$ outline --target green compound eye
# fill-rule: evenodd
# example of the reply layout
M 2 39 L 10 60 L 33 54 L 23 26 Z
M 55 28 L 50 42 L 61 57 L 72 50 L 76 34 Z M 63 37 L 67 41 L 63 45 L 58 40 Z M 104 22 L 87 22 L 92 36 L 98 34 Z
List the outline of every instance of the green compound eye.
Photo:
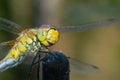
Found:
M 48 30 L 47 28 L 45 29 L 41 28 L 43 29 L 39 28 L 38 32 L 37 30 L 37 35 L 38 39 L 42 45 L 47 46 L 49 46 L 49 44 L 46 40 L 49 28 Z

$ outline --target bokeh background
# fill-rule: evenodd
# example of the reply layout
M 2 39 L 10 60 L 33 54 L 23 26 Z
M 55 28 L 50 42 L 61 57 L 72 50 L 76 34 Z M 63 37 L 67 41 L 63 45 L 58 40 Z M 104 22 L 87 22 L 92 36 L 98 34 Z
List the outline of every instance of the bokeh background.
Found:
M 38 26 L 42 24 L 63 25 L 77 25 L 90 22 L 103 20 L 111 18 L 115 18 L 119 21 L 118 22 L 114 24 L 103 26 L 105 27 L 91 29 L 83 32 L 74 32 L 61 34 L 60 42 L 51 48 L 54 50 L 58 50 L 62 51 L 67 54 L 66 55 L 73 57 L 77 59 L 97 66 L 100 68 L 100 72 L 96 74 L 91 75 L 77 74 L 71 72 L 70 79 L 71 80 L 120 80 L 120 30 L 119 26 L 120 12 L 120 1 L 118 0 L 66 0 L 0 0 L 0 17 L 3 17 L 13 21 L 19 24 L 24 27 L 29 27 Z M 0 80 L 26 80 L 28 68 L 29 68 L 29 65 L 23 64 L 21 64 L 16 67 L 0 73 Z M 11 40 L 16 37 L 15 36 L 4 31 L 0 31 L 0 42 Z M 35 80 L 35 75 L 33 75 L 31 79 Z M 33 74 L 37 73 L 34 70 Z

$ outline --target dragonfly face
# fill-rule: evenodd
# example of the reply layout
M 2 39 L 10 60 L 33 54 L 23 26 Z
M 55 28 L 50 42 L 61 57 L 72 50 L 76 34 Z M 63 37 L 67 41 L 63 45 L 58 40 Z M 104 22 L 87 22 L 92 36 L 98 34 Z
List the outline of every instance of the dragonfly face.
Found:
M 56 29 L 51 27 L 48 25 L 42 25 L 38 30 L 37 36 L 40 42 L 45 46 L 49 46 L 53 45 L 58 42 L 59 37 L 59 33 Z
M 43 49 L 44 50 L 48 50 L 47 47 L 48 47 L 55 44 L 59 39 L 59 33 L 58 31 L 62 32 L 63 30 L 64 32 L 71 31 L 81 31 L 92 28 L 96 27 L 100 27 L 105 26 L 114 22 L 116 21 L 113 19 L 109 19 L 104 21 L 88 23 L 89 24 L 84 24 L 77 26 L 60 26 L 53 28 L 49 25 L 45 25 L 39 26 L 41 27 L 36 29 L 34 28 L 30 29 L 26 29 L 23 30 L 22 28 L 22 27 L 15 23 L 5 19 L 1 18 L 0 19 L 0 30 L 4 30 L 12 33 L 18 35 L 18 38 L 14 40 L 6 42 L 0 43 L 0 58 L 4 58 L 0 61 L 0 72 L 4 71 L 8 69 L 18 65 L 19 64 L 23 61 L 24 57 L 31 53 L 35 55 L 40 51 Z M 86 70 L 91 72 L 95 70 L 96 72 L 96 67 L 95 69 L 92 65 L 81 63 L 82 62 L 77 62 L 72 60 L 71 64 L 72 63 L 76 63 L 74 65 L 82 66 L 81 68 L 87 67 Z M 22 30 L 24 31 L 21 34 L 21 30 Z M 50 53 L 50 51 L 47 52 Z M 84 72 L 84 69 L 83 70 Z

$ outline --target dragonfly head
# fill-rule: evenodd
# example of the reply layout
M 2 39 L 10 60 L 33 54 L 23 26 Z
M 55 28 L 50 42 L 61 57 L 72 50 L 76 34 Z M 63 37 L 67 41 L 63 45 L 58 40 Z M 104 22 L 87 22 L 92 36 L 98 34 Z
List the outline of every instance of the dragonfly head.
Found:
M 38 30 L 37 36 L 40 42 L 41 43 L 45 46 L 49 46 L 53 45 L 58 42 L 59 38 L 59 34 L 58 30 L 57 30 L 49 25 L 44 25 L 40 26 L 40 28 Z

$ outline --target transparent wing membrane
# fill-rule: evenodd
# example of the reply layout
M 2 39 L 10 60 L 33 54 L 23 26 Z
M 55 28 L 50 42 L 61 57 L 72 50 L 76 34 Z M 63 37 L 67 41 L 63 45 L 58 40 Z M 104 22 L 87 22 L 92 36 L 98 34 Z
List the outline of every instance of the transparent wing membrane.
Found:
M 12 44 L 14 40 L 12 41 L 4 42 L 0 43 L 0 59 L 5 57 L 6 56 L 13 45 L 14 44 Z
M 20 30 L 22 30 L 21 26 L 13 22 L 6 19 L 0 17 L 0 29 L 2 30 L 6 30 L 4 31 L 10 32 L 14 34 L 19 34 Z
M 99 72 L 100 70 L 98 67 L 84 62 L 75 60 L 76 59 L 69 59 L 70 65 L 70 72 L 77 74 L 95 74 Z M 32 60 L 30 59 L 33 59 L 33 56 L 30 55 L 28 56 L 27 57 L 24 61 L 23 63 L 27 65 L 31 65 Z
M 59 26 L 55 28 L 58 29 L 60 31 L 65 31 L 63 32 L 70 31 L 75 31 L 73 30 L 78 31 L 82 31 L 87 30 L 93 28 L 106 26 L 111 24 L 117 21 L 114 19 L 110 19 L 106 20 L 100 21 L 88 23 L 86 24 L 82 24 L 78 26 Z
M 80 73 L 85 74 L 94 74 L 98 72 L 99 72 L 99 68 L 93 65 L 79 61 L 72 59 L 68 60 L 70 61 L 70 66 L 71 70 L 70 68 L 71 72 L 75 73 L 79 73 L 78 74 Z

